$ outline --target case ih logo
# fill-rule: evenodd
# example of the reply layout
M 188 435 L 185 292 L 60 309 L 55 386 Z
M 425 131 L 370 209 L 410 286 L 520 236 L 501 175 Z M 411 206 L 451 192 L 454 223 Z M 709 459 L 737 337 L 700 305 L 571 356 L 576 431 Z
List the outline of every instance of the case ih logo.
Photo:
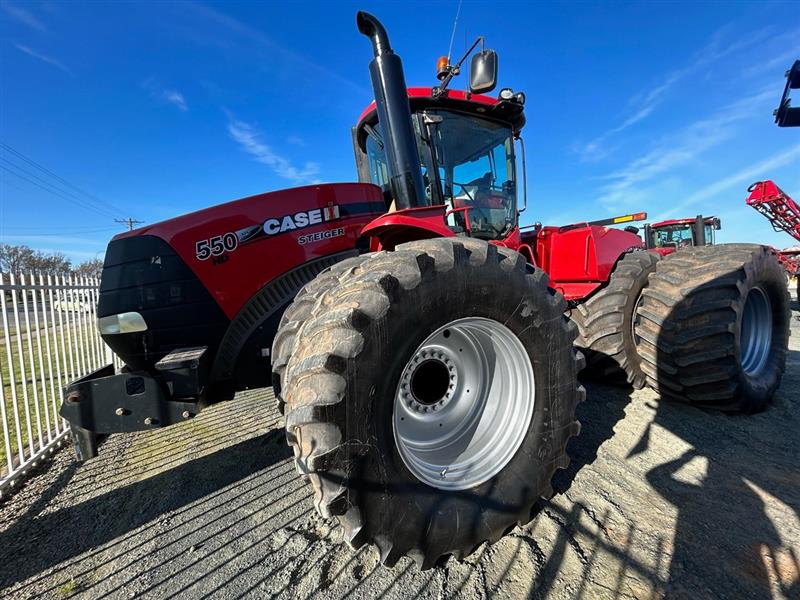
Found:
M 279 234 L 288 231 L 303 228 L 338 219 L 339 217 L 339 206 L 333 205 L 324 208 L 298 212 L 291 215 L 287 215 L 280 218 L 271 218 L 266 220 L 263 225 L 263 230 L 266 235 L 270 236 Z

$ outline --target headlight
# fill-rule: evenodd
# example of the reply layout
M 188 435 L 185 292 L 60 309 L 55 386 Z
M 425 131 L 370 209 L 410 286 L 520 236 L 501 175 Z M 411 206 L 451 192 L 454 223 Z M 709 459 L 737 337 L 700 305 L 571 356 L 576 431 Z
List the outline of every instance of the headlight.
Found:
M 499 94 L 498 99 L 503 100 L 510 100 L 514 95 L 514 91 L 510 88 L 504 88 L 500 90 Z
M 138 312 L 127 312 L 104 317 L 98 319 L 97 324 L 101 334 L 114 334 L 139 332 L 147 330 L 146 322 Z

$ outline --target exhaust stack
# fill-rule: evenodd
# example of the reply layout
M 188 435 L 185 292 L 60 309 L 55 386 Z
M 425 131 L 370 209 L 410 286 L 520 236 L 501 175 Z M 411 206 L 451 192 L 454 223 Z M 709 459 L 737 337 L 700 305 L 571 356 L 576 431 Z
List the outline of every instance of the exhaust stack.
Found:
M 399 209 L 410 208 L 427 205 L 420 163 L 411 116 L 402 62 L 399 56 L 394 53 L 383 25 L 371 14 L 359 10 L 357 14 L 357 24 L 359 31 L 370 39 L 373 47 L 374 57 L 369 66 L 379 122 L 382 130 L 392 194 Z

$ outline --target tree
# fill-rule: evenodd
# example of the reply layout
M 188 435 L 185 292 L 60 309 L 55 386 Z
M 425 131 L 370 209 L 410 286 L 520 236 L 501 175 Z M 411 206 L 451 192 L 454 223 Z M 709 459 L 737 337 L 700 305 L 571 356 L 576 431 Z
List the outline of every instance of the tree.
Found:
M 103 266 L 103 261 L 99 259 L 91 259 L 83 262 L 73 269 L 73 273 L 81 277 L 100 278 Z
M 72 266 L 71 261 L 60 252 L 49 254 L 36 251 L 30 265 L 29 270 L 38 274 L 51 275 L 58 275 L 71 272 Z
M 34 250 L 29 247 L 23 245 L 19 246 L 14 246 L 6 244 L 0 244 L 0 271 L 10 273 L 18 273 L 28 270 L 30 263 L 34 256 Z
M 48 253 L 36 250 L 24 245 L 15 246 L 2 243 L 0 247 L 0 271 L 10 273 L 34 273 L 46 275 L 58 275 L 67 273 L 71 271 L 71 261 L 60 252 Z

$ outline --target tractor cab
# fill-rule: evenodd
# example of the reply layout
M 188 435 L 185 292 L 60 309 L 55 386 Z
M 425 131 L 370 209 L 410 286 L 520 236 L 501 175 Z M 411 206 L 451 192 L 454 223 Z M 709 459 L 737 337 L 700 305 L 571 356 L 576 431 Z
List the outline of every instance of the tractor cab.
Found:
M 699 215 L 693 219 L 677 219 L 667 220 L 645 226 L 645 244 L 648 249 L 678 249 L 686 247 L 712 245 L 715 241 L 715 232 L 721 228 L 721 223 L 718 217 L 705 217 Z
M 502 240 L 516 226 L 519 207 L 516 160 L 519 135 L 524 122 L 523 107 L 524 97 L 503 89 L 509 101 L 457 91 L 449 91 L 445 97 L 434 98 L 432 88 L 410 88 L 408 92 L 424 190 L 423 205 L 444 206 L 445 223 L 453 232 L 487 240 Z M 394 209 L 384 138 L 373 104 L 365 111 L 355 129 L 354 144 L 360 182 L 373 183 L 383 189 L 389 211 Z
M 503 240 L 517 229 L 519 206 L 515 146 L 522 148 L 520 133 L 525 121 L 523 110 L 525 95 L 505 88 L 495 97 L 485 95 L 497 86 L 497 56 L 493 50 L 483 49 L 483 38 L 479 37 L 459 61 L 451 65 L 448 57 L 441 57 L 437 63 L 438 86 L 407 88 L 400 60 L 390 47 L 383 27 L 370 16 L 360 13 L 359 29 L 372 40 L 375 57 L 370 66 L 376 100 L 362 114 L 353 130 L 354 149 L 360 182 L 374 183 L 383 190 L 388 212 L 428 219 L 432 226 L 450 234 L 466 235 L 485 240 Z M 460 71 L 462 64 L 480 44 L 482 48 L 474 54 L 470 63 L 469 91 L 451 90 L 446 87 Z M 524 210 L 524 184 L 522 191 Z

